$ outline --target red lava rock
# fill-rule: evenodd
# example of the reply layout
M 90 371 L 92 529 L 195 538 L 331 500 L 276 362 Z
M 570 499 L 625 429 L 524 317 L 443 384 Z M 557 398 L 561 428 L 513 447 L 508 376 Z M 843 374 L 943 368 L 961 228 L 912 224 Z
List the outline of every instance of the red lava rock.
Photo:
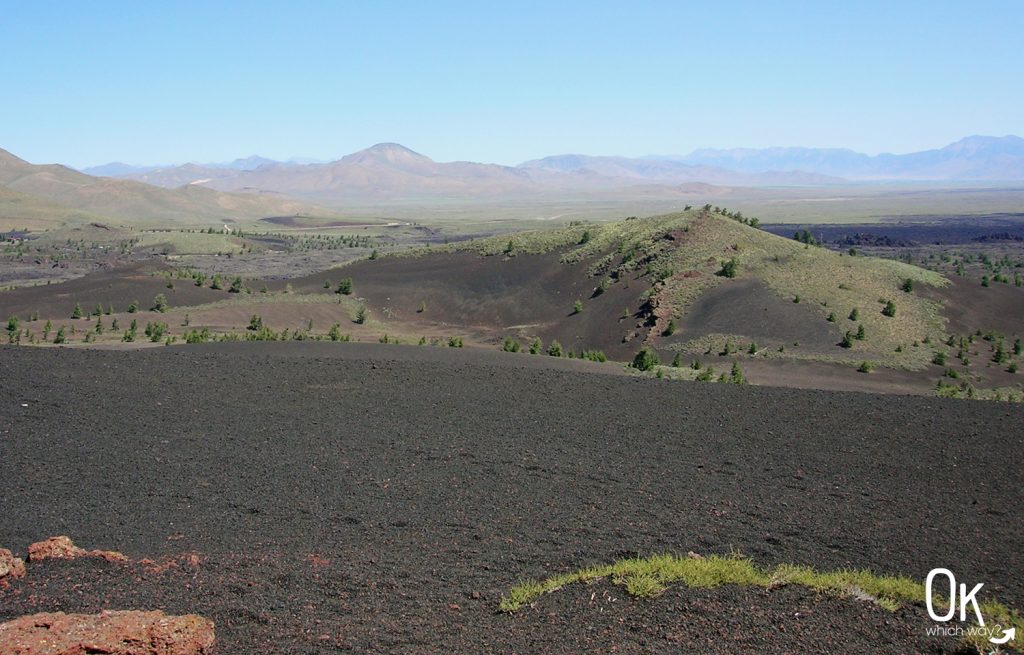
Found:
M 197 615 L 171 616 L 159 611 L 105 611 L 97 615 L 54 613 L 43 613 L 24 616 L 0 625 L 0 653 L 22 655 L 84 655 L 94 653 L 109 655 L 206 655 L 211 653 L 215 639 L 214 623 Z
M 120 561 L 127 561 L 127 557 L 118 552 L 97 550 L 87 551 L 76 546 L 68 536 L 56 536 L 29 546 L 28 553 L 29 562 L 36 562 L 48 559 L 74 559 L 80 557 L 98 557 L 111 562 Z
M 307 554 L 307 560 L 315 570 L 330 565 L 332 559 L 327 558 L 315 553 Z
M 12 552 L 6 549 L 0 548 L 0 580 L 8 577 L 15 578 L 19 578 L 25 575 L 25 566 L 23 561 L 19 558 L 13 556 Z

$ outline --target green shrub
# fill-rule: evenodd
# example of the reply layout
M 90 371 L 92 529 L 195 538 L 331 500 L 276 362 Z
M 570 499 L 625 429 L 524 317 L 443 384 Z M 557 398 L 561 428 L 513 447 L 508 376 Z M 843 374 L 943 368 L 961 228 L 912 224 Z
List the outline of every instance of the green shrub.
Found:
M 127 309 L 128 314 L 129 313 L 136 313 L 138 310 L 138 302 L 137 300 L 133 300 L 129 305 Z
M 164 294 L 156 294 L 153 303 L 152 311 L 163 313 L 167 311 L 168 307 L 167 300 Z
M 734 384 L 748 384 L 738 362 L 734 362 L 731 371 L 729 381 Z
M 857 332 L 855 338 L 859 340 L 864 340 L 866 337 L 866 332 L 865 328 L 863 324 L 859 324 Z
M 354 322 L 358 324 L 365 324 L 368 318 L 368 311 L 365 305 L 360 305 L 357 310 Z
M 944 351 L 936 351 L 932 359 L 932 363 L 941 366 L 945 366 L 947 362 L 947 353 Z
M 7 325 L 8 341 L 11 344 L 19 343 L 21 334 L 20 320 L 17 316 L 13 316 L 8 319 Z
M 583 304 L 581 300 L 576 300 L 573 306 L 573 310 L 572 314 L 580 314 L 583 310 Z
M 250 319 L 249 325 L 247 326 L 247 330 L 254 331 L 259 331 L 263 326 L 262 318 L 258 314 L 253 314 Z
M 583 350 L 580 356 L 581 359 L 585 359 L 590 361 L 602 363 L 607 361 L 607 358 L 603 351 L 597 350 Z
M 547 355 L 555 357 L 559 357 L 563 356 L 563 350 L 561 344 L 557 340 L 553 340 L 547 350 Z
M 910 278 L 906 278 L 901 286 L 901 290 L 907 293 L 913 292 L 913 280 Z
M 882 311 L 882 315 L 889 317 L 894 317 L 896 313 L 896 305 L 892 300 L 888 300 L 886 304 Z
M 632 367 L 640 371 L 650 371 L 660 364 L 660 359 L 655 351 L 649 347 L 644 347 L 637 353 L 631 363 Z
M 862 373 L 870 373 L 874 369 L 874 365 L 870 362 L 866 361 L 862 361 L 857 370 Z
M 539 338 L 534 338 L 531 342 L 529 349 L 529 354 L 536 355 L 541 353 L 543 347 L 542 342 Z
M 72 319 L 79 319 L 83 317 L 83 311 L 80 304 L 77 302 L 73 309 L 71 316 Z
M 237 276 L 232 282 L 228 290 L 229 293 L 240 293 L 243 289 L 243 282 L 241 277 Z
M 448 342 L 448 347 L 457 348 L 463 348 L 463 341 L 461 337 L 449 337 Z
M 343 295 L 352 295 L 353 284 L 352 279 L 353 278 L 347 277 L 342 279 L 339 283 L 337 288 L 336 293 Z
M 149 337 L 151 342 L 157 343 L 162 339 L 168 328 L 167 324 L 158 322 L 148 322 L 144 334 Z
M 503 342 L 502 347 L 502 351 L 507 352 L 511 352 L 515 353 L 520 351 L 521 345 L 519 341 L 510 337 L 506 337 Z
M 672 336 L 676 332 L 677 328 L 676 318 L 671 318 L 668 323 L 668 324 L 663 332 L 663 336 Z
M 859 318 L 859 309 L 855 307 L 851 311 L 849 315 L 849 320 L 853 321 L 857 321 Z
M 851 348 L 853 344 L 854 335 L 851 331 L 847 330 L 844 335 L 839 345 L 844 348 Z
M 737 277 L 739 264 L 737 259 L 734 257 L 726 261 L 721 262 L 721 269 L 715 274 L 719 276 L 729 278 L 733 278 Z

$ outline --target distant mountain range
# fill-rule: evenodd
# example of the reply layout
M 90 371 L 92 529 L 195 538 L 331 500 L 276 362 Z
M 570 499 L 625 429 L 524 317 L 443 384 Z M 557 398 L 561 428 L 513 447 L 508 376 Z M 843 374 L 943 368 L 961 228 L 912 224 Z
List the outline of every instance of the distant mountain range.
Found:
M 651 157 L 656 160 L 718 167 L 741 172 L 754 173 L 771 170 L 798 170 L 853 180 L 956 181 L 1024 181 L 1024 139 L 1013 135 L 1001 137 L 971 136 L 942 148 L 900 155 L 882 154 L 871 156 L 846 149 L 784 147 L 761 149 L 698 150 L 684 156 Z
M 228 192 L 273 193 L 329 204 L 342 204 L 354 200 L 412 199 L 423 197 L 491 197 L 530 194 L 546 195 L 569 192 L 606 192 L 642 186 L 670 193 L 675 186 L 699 183 L 729 186 L 827 186 L 853 181 L 880 181 L 1003 182 L 1024 180 L 1024 139 L 1015 136 L 997 137 L 972 136 L 940 149 L 900 155 L 886 154 L 872 156 L 850 150 L 820 148 L 702 149 L 683 156 L 653 156 L 638 158 L 568 154 L 527 161 L 515 167 L 469 162 L 438 162 L 396 143 L 383 143 L 330 162 L 274 161 L 257 155 L 223 164 L 189 164 L 167 167 L 129 166 L 118 162 L 84 170 L 88 173 L 133 180 L 167 188 L 197 185 Z
M 33 165 L 0 148 L 0 223 L 19 227 L 37 222 L 70 224 L 93 221 L 119 221 L 127 223 L 154 223 L 177 222 L 188 224 L 208 222 L 224 223 L 237 220 L 301 214 L 336 215 L 306 202 L 264 194 L 229 194 L 198 185 L 189 185 L 174 189 L 161 188 L 132 180 L 91 176 L 60 165 Z

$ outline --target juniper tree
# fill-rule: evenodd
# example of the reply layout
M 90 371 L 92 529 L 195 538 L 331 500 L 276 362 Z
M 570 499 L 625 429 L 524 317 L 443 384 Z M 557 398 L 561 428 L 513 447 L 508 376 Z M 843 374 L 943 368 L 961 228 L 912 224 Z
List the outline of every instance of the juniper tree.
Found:
M 660 359 L 655 351 L 649 347 L 644 347 L 637 353 L 631 363 L 632 367 L 641 371 L 649 371 L 661 364 Z
M 20 319 L 16 316 L 12 316 L 8 319 L 7 326 L 8 340 L 11 345 L 19 342 L 21 334 L 20 323 Z

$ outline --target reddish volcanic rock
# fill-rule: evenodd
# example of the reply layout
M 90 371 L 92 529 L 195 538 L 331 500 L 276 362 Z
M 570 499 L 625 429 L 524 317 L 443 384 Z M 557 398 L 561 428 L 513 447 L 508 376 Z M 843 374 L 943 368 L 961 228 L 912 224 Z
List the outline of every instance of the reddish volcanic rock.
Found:
M 110 561 L 125 561 L 128 559 L 122 554 L 115 551 L 105 551 L 97 550 L 87 551 L 76 546 L 68 536 L 56 536 L 29 546 L 28 553 L 28 560 L 33 563 L 47 559 L 74 559 L 80 557 L 98 557 Z
M 159 611 L 105 611 L 97 615 L 54 613 L 43 613 L 25 616 L 0 625 L 0 653 L 12 655 L 81 655 L 100 653 L 107 655 L 205 655 L 210 654 L 215 640 L 214 623 L 197 615 L 171 616 Z
M 24 562 L 19 558 L 13 556 L 12 552 L 6 549 L 0 548 L 0 580 L 7 577 L 16 578 L 22 577 L 25 573 L 25 569 Z

